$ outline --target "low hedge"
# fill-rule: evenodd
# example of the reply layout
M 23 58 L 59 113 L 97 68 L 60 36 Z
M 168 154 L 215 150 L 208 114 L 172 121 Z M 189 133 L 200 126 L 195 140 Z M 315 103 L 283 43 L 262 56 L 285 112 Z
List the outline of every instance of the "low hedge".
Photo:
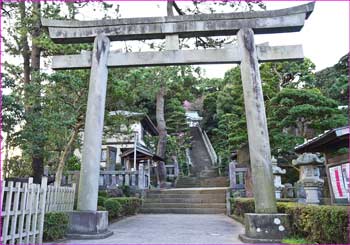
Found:
M 97 205 L 100 206 L 104 206 L 105 201 L 109 198 L 102 196 L 98 196 L 98 198 Z
M 122 206 L 118 200 L 115 200 L 115 198 L 110 198 L 105 201 L 104 206 L 108 212 L 108 217 L 112 219 L 120 217 L 122 213 Z
M 141 206 L 141 201 L 139 198 L 129 197 L 121 197 L 119 198 L 109 198 L 105 201 L 104 206 L 109 213 L 109 218 L 114 219 L 123 216 L 132 215 L 137 214 Z
M 289 202 L 277 202 L 277 208 L 279 213 L 284 213 L 289 214 L 292 230 L 291 232 L 293 236 L 302 237 L 308 240 L 316 243 L 341 244 L 348 244 L 347 230 L 349 215 L 347 211 L 347 207 L 341 206 L 314 206 Z M 255 206 L 254 203 L 254 199 L 250 198 L 231 198 L 230 200 L 233 214 L 240 217 L 244 217 L 244 213 L 254 213 Z
M 44 220 L 43 241 L 53 241 L 64 238 L 65 235 L 68 228 L 69 218 L 67 214 L 62 212 L 55 212 L 51 213 L 46 213 L 44 219 Z

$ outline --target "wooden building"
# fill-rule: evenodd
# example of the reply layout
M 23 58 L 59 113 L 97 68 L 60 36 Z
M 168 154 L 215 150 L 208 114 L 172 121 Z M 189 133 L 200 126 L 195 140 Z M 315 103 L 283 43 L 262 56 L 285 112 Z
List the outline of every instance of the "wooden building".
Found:
M 349 179 L 350 173 L 349 148 L 349 142 L 350 126 L 343 126 L 345 127 L 336 128 L 328 131 L 318 136 L 295 148 L 295 152 L 299 153 L 310 152 L 312 153 L 319 152 L 324 154 L 326 159 L 325 166 L 327 180 L 330 192 L 330 195 L 332 204 L 343 204 L 350 205 L 350 183 Z

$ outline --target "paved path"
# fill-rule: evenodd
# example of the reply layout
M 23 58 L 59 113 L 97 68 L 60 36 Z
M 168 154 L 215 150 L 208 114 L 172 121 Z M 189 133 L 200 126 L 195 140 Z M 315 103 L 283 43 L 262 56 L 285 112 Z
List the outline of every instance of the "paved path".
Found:
M 224 215 L 210 214 L 206 215 L 202 214 L 140 214 L 129 217 L 110 225 L 109 229 L 115 233 L 109 238 L 98 240 L 74 240 L 64 241 L 68 244 L 239 244 L 241 243 L 237 235 L 243 233 L 244 229 L 241 224 Z

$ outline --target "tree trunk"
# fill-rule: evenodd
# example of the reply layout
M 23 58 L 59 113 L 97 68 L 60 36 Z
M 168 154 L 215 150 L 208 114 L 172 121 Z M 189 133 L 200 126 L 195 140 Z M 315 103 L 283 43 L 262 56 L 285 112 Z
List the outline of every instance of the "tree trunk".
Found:
M 79 131 L 83 125 L 82 123 L 78 123 L 71 134 L 70 138 L 68 142 L 64 148 L 63 152 L 61 154 L 58 167 L 56 172 L 55 179 L 55 185 L 60 187 L 63 174 L 64 167 L 71 149 L 77 138 L 79 133 Z
M 32 38 L 31 63 L 31 83 L 38 83 L 38 86 L 40 86 L 40 78 L 39 74 L 40 72 L 40 57 L 41 49 L 36 44 L 36 39 L 40 38 L 41 28 L 41 5 L 39 1 L 33 3 L 33 8 L 32 12 L 34 21 L 33 25 L 33 29 L 31 34 Z M 32 154 L 32 159 L 33 181 L 35 183 L 40 183 L 43 174 L 44 158 L 43 153 L 44 143 L 41 136 L 43 133 L 41 127 L 35 127 L 33 131 L 35 135 L 35 139 L 33 141 L 33 145 L 35 148 Z M 40 99 L 41 96 L 39 88 L 35 96 L 37 100 L 33 107 L 29 109 L 31 114 L 31 120 L 35 120 L 32 118 L 40 118 L 41 114 L 41 110 Z
M 164 159 L 165 157 L 167 138 L 166 124 L 164 114 L 164 106 L 165 86 L 164 82 L 163 82 L 157 94 L 156 99 L 156 114 L 157 126 L 159 133 L 159 138 L 157 148 L 157 155 L 163 158 Z M 159 177 L 160 187 L 164 187 L 166 179 L 166 171 L 165 164 L 163 161 L 159 161 L 158 166 L 157 165 Z
M 156 97 L 156 114 L 157 126 L 159 133 L 159 138 L 157 146 L 157 155 L 165 159 L 167 136 L 166 125 L 164 113 L 165 109 L 164 103 L 164 99 L 166 91 L 166 88 L 165 81 L 162 81 L 161 85 Z M 157 167 L 157 177 L 159 178 L 160 188 L 165 187 L 166 177 L 166 171 L 165 162 L 163 161 L 159 161 Z M 172 10 L 173 2 L 174 1 L 168 1 L 167 4 L 167 15 L 170 16 L 174 16 L 173 9 Z

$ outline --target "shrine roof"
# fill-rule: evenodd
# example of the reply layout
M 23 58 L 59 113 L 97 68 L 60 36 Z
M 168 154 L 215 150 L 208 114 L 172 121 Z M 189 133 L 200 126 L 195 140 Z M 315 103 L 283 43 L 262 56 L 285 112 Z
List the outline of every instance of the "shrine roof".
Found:
M 322 134 L 321 134 L 314 138 L 302 144 L 295 147 L 294 149 L 296 153 L 311 152 L 325 152 L 323 153 L 331 152 L 343 147 L 349 147 L 349 142 L 350 126 L 343 126 L 345 127 L 341 127 L 329 130 Z

